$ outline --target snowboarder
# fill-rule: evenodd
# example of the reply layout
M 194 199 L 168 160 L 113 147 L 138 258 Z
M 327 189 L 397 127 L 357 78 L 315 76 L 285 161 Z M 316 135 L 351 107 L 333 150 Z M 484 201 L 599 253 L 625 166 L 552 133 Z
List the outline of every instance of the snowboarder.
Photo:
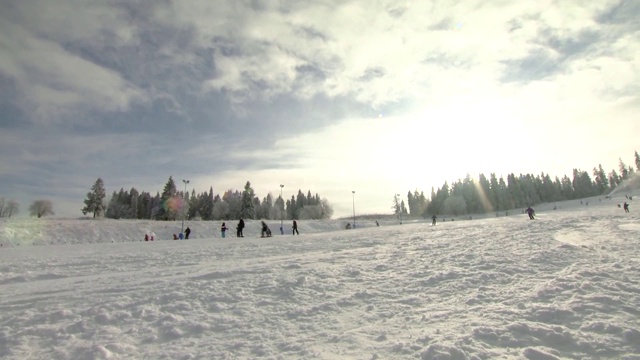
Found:
M 263 221 L 260 223 L 262 224 L 262 228 L 261 237 L 269 237 L 271 236 L 271 232 L 269 228 L 265 222 Z
M 534 217 L 535 211 L 530 207 L 528 207 L 525 211 L 528 215 L 530 220 L 536 219 Z
M 226 230 L 228 230 L 228 228 L 227 228 L 225 223 L 223 221 L 221 228 L 221 237 L 224 238 L 225 238 L 226 234 Z
M 293 228 L 292 226 L 293 230 L 293 235 L 299 235 L 298 228 L 297 229 L 297 224 L 296 220 L 293 220 Z
M 243 230 L 245 226 L 245 224 L 242 218 L 238 220 L 240 221 L 239 222 L 237 226 L 237 237 L 243 237 Z
M 436 222 L 437 216 L 434 214 L 432 217 L 432 226 L 435 226 L 437 221 Z
M 188 226 L 185 230 L 185 240 L 188 239 L 189 239 L 189 234 L 190 236 L 191 231 L 189 227 Z
M 629 213 L 629 204 L 626 202 L 624 202 L 623 206 L 625 213 Z

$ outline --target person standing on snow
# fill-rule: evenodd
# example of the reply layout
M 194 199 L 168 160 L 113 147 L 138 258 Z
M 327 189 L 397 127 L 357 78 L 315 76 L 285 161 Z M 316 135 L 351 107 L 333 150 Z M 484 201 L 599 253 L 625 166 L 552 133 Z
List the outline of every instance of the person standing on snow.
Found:
M 223 221 L 221 228 L 221 237 L 224 238 L 225 238 L 226 234 L 226 230 L 228 230 L 228 228 L 227 228 L 225 223 Z
M 298 228 L 297 229 L 297 224 L 296 220 L 293 220 L 293 235 L 299 235 Z
M 432 217 L 432 226 L 435 226 L 436 224 L 437 215 L 436 217 L 435 213 Z
M 237 226 L 237 237 L 243 237 L 243 230 L 245 226 L 245 224 L 242 218 L 241 218 Z
M 191 231 L 189 227 L 188 226 L 185 230 L 185 240 L 188 239 L 189 239 L 189 234 L 190 236 Z
M 528 207 L 525 211 L 528 215 L 530 220 L 536 219 L 534 217 L 535 211 L 530 207 Z
M 626 201 L 625 203 L 624 201 L 623 208 L 625 212 L 625 213 L 629 213 L 629 205 Z

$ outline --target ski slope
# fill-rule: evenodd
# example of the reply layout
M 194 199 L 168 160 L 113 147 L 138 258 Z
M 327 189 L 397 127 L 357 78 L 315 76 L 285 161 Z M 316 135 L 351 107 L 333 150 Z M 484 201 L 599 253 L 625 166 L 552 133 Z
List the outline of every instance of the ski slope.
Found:
M 430 227 L 429 222 L 383 223 L 378 228 L 365 222 L 355 230 L 343 230 L 343 221 L 299 222 L 301 236 L 279 235 L 279 222 L 270 224 L 275 237 L 259 238 L 258 222 L 250 222 L 246 238 L 220 238 L 216 230 L 221 223 L 188 223 L 196 236 L 194 240 L 139 242 L 145 231 L 170 234 L 180 223 L 45 219 L 33 226 L 1 222 L 0 247 L 0 359 L 466 359 L 640 359 L 640 219 L 633 200 L 628 215 L 615 205 L 624 201 L 624 196 L 611 199 L 593 198 L 588 207 L 576 201 L 536 206 L 537 221 L 529 221 L 524 213 L 442 222 Z M 30 244 L 24 235 L 28 231 L 33 238 Z

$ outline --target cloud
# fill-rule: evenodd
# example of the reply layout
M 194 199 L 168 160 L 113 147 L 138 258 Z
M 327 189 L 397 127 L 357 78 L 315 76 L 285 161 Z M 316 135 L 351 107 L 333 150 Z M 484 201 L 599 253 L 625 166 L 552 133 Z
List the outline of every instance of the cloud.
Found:
M 565 2 L 561 4 L 486 2 L 367 2 L 363 0 L 270 3 L 254 1 L 212 3 L 204 0 L 145 3 L 67 0 L 54 2 L 38 1 L 7 1 L 0 12 L 0 47 L 11 50 L 0 52 L 0 126 L 2 130 L 0 151 L 12 155 L 0 163 L 1 180 L 19 183 L 21 178 L 56 180 L 45 185 L 51 188 L 72 183 L 85 190 L 100 172 L 109 185 L 151 189 L 162 186 L 169 175 L 188 176 L 196 183 L 234 183 L 237 189 L 256 174 L 266 182 L 316 184 L 341 192 L 341 181 L 348 187 L 379 177 L 376 166 L 362 163 L 352 172 L 341 170 L 338 177 L 328 178 L 317 171 L 334 172 L 345 156 L 324 151 L 333 148 L 365 158 L 390 156 L 388 162 L 403 154 L 395 148 L 375 145 L 387 134 L 406 140 L 403 147 L 418 155 L 447 148 L 446 138 L 465 142 L 436 160 L 441 177 L 459 166 L 465 172 L 464 154 L 472 153 L 479 172 L 482 153 L 487 159 L 497 146 L 489 141 L 477 151 L 478 138 L 490 138 L 500 129 L 521 129 L 520 138 L 535 142 L 581 126 L 581 116 L 593 126 L 586 136 L 604 128 L 593 115 L 611 110 L 617 126 L 627 126 L 638 101 L 640 43 L 633 15 L 640 11 L 632 0 L 595 3 Z M 418 186 L 395 178 L 385 179 L 387 186 Z M 436 139 L 420 141 L 423 131 Z M 621 133 L 622 143 L 633 142 Z M 445 135 L 432 135 L 438 127 Z M 423 173 L 414 172 L 414 178 L 424 178 Z M 380 122 L 390 125 L 380 132 Z

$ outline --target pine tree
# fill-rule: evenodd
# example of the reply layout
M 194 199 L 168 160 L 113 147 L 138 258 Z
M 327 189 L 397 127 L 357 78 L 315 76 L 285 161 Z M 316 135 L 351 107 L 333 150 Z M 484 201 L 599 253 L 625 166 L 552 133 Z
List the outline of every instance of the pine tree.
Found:
M 635 151 L 634 156 L 636 168 L 637 169 L 635 170 L 640 172 L 640 156 L 637 151 Z
M 254 196 L 254 192 L 249 181 L 247 181 L 242 194 L 241 207 L 240 212 L 240 216 L 245 219 L 254 219 L 255 217 Z
M 621 158 L 619 158 L 619 162 L 620 176 L 622 180 L 623 180 L 627 179 L 628 175 L 628 171 L 627 167 L 624 163 Z
M 156 219 L 163 220 L 176 220 L 178 216 L 177 195 L 176 185 L 171 175 L 164 188 L 159 200 L 159 204 L 156 205 L 157 207 L 155 214 Z
M 87 196 L 85 200 L 84 199 L 85 207 L 81 210 L 84 216 L 88 213 L 93 213 L 93 218 L 99 217 L 104 214 L 105 206 L 104 200 L 106 196 L 106 192 L 104 187 L 104 183 L 102 179 L 98 178 L 95 182 Z
M 399 195 L 400 194 L 394 194 L 393 198 L 392 209 L 394 210 L 394 214 L 397 215 L 401 214 L 402 209 L 401 206 L 401 199 Z

